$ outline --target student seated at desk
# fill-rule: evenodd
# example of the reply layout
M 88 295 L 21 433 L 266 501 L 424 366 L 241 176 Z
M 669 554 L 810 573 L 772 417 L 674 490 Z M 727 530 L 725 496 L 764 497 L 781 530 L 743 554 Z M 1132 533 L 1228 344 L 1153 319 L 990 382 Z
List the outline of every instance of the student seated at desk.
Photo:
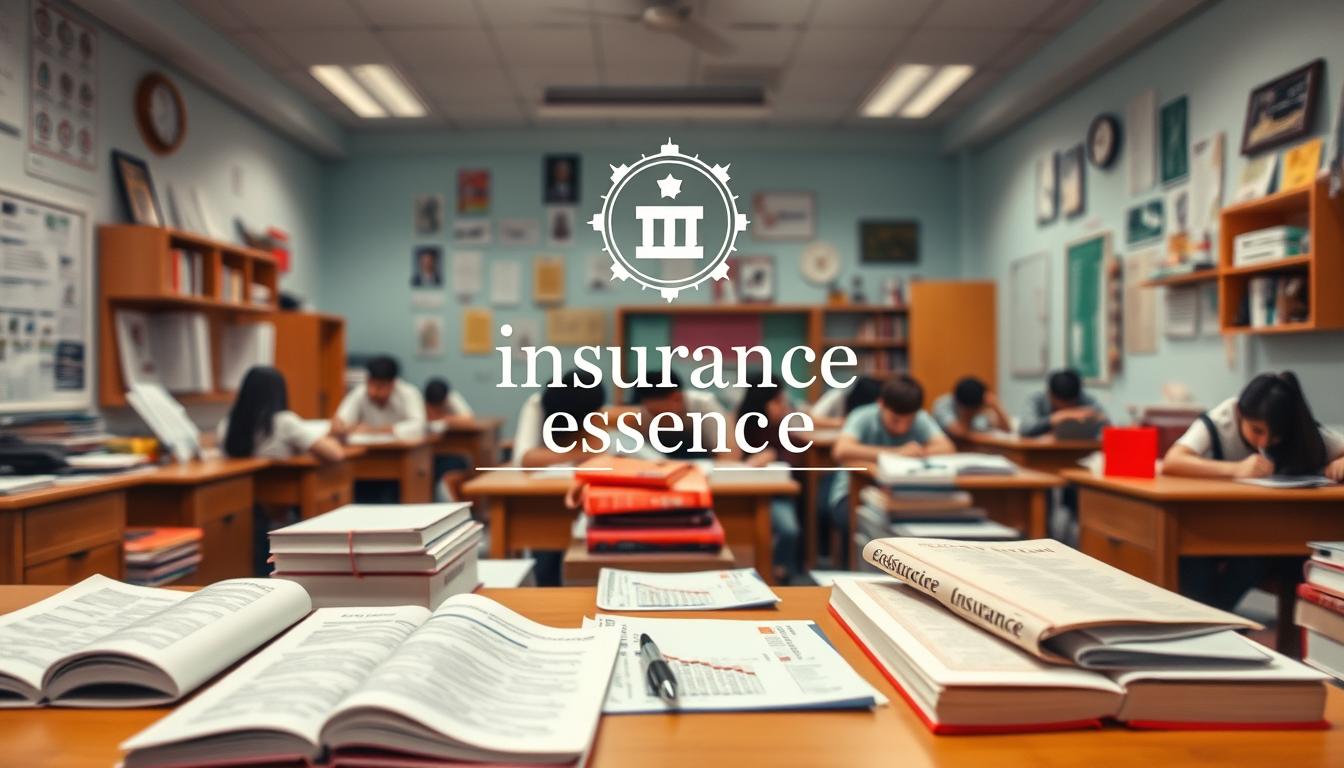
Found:
M 765 445 L 764 451 L 745 454 L 745 463 L 752 466 L 762 466 L 779 460 L 792 465 L 801 457 L 781 446 L 779 435 L 780 424 L 794 409 L 784 389 L 772 381 L 769 385 L 758 383 L 746 391 L 737 412 L 737 420 L 748 419 L 743 429 L 743 438 L 753 447 Z M 773 497 L 770 505 L 773 548 L 772 561 L 778 583 L 789 584 L 791 576 L 798 570 L 800 527 L 795 498 L 791 497 Z
M 976 432 L 1010 431 L 1010 420 L 993 392 L 989 392 L 984 382 L 972 375 L 959 379 L 952 392 L 940 396 L 933 404 L 932 415 L 947 435 L 960 438 Z
M 664 445 L 679 444 L 679 449 L 664 454 L 667 458 L 690 459 L 711 457 L 706 453 L 692 451 L 695 445 L 694 420 L 688 415 L 693 413 L 704 414 L 708 417 L 700 421 L 699 443 L 703 450 L 711 450 L 719 444 L 718 422 L 721 421 L 724 434 L 729 436 L 728 445 L 730 452 L 713 454 L 714 458 L 734 459 L 739 455 L 732 443 L 733 424 L 718 399 L 712 393 L 686 388 L 677 374 L 669 371 L 666 376 L 672 387 L 655 386 L 663 380 L 663 370 L 650 370 L 645 377 L 651 386 L 633 388 L 630 403 L 642 409 L 643 417 L 640 421 L 647 436 L 655 418 L 665 413 L 675 415 L 686 431 L 677 436 L 660 426 L 659 432 Z
M 843 425 L 845 418 L 856 408 L 875 402 L 880 392 L 882 384 L 878 379 L 865 375 L 858 375 L 848 387 L 827 389 L 807 410 L 815 426 L 820 429 L 837 428 Z
M 1074 421 L 1081 422 L 1096 422 L 1099 427 L 1109 421 L 1101 404 L 1089 394 L 1083 391 L 1082 380 L 1078 373 L 1070 368 L 1053 372 L 1047 379 L 1047 391 L 1035 393 L 1030 400 L 1028 412 L 1023 416 L 1019 433 L 1026 438 L 1049 434 L 1062 422 Z
M 286 382 L 282 373 L 275 368 L 258 366 L 250 369 L 245 376 L 229 413 L 220 423 L 217 430 L 224 453 L 233 458 L 262 457 L 276 459 L 284 459 L 310 453 L 325 461 L 337 461 L 343 457 L 342 447 L 334 437 L 314 429 L 288 407 Z M 296 521 L 297 515 L 293 509 L 277 519 L 266 510 L 257 505 L 253 511 L 253 572 L 261 576 L 270 572 L 267 562 L 269 552 L 267 531 Z
M 332 421 L 332 433 L 343 435 L 356 432 L 393 433 L 417 434 L 422 433 L 426 423 L 425 403 L 418 389 L 413 385 L 399 378 L 400 368 L 396 360 L 389 356 L 378 356 L 366 363 L 367 379 L 365 383 L 352 389 L 341 402 Z
M 474 415 L 466 400 L 444 378 L 434 377 L 427 382 L 424 389 L 424 397 L 427 425 L 432 433 L 474 424 Z M 458 495 L 455 490 L 471 463 L 468 457 L 450 454 L 436 454 L 434 458 L 434 491 L 437 501 L 455 501 Z
M 1229 398 L 1199 417 L 1166 453 L 1163 464 L 1163 474 L 1192 477 L 1231 478 L 1252 478 L 1272 475 L 1324 475 L 1335 481 L 1344 480 L 1344 438 L 1316 422 L 1294 373 L 1286 371 L 1278 374 L 1263 373 L 1255 377 L 1236 398 Z
M 907 374 L 898 374 L 884 383 L 877 402 L 857 409 L 848 416 L 831 453 L 838 465 L 875 462 L 881 453 L 888 451 L 911 457 L 920 457 L 953 453 L 956 447 L 923 408 L 924 392 L 919 382 Z M 833 525 L 840 533 L 843 547 L 849 547 L 849 483 L 847 478 L 840 478 L 833 484 L 829 505 Z
M 513 453 L 513 463 L 518 466 L 533 468 L 581 462 L 585 457 L 579 447 L 579 441 L 584 434 L 581 430 L 571 433 L 558 429 L 551 430 L 556 445 L 573 443 L 573 450 L 564 452 L 551 451 L 545 444 L 542 433 L 546 418 L 555 413 L 567 413 L 580 425 L 589 414 L 602 410 L 606 402 L 606 388 L 599 383 L 596 387 L 580 386 L 580 372 L 575 369 L 562 374 L 563 387 L 549 387 L 530 396 L 521 408 L 515 434 Z

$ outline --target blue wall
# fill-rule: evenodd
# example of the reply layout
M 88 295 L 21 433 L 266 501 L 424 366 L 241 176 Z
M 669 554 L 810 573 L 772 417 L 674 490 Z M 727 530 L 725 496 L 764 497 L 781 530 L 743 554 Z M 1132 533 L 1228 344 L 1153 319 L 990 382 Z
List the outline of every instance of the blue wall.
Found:
M 446 375 L 476 409 L 512 417 L 527 391 L 494 389 L 500 378 L 498 356 L 464 356 L 461 352 L 461 304 L 450 294 L 441 310 L 425 310 L 410 306 L 409 269 L 411 248 L 418 243 L 438 243 L 451 253 L 450 233 L 436 239 L 417 239 L 412 228 L 412 200 L 418 194 L 441 193 L 453 209 L 457 168 L 490 168 L 494 194 L 489 218 L 542 217 L 541 170 L 544 153 L 575 152 L 582 155 L 580 233 L 573 248 L 462 247 L 486 252 L 486 292 L 470 305 L 488 307 L 488 261 L 514 258 L 523 264 L 522 305 L 514 309 L 494 309 L 495 326 L 518 317 L 533 317 L 544 334 L 544 311 L 532 302 L 531 265 L 535 253 L 561 253 L 568 262 L 567 306 L 609 308 L 624 304 L 660 302 L 655 293 L 617 282 L 604 292 L 587 291 L 588 254 L 601 250 L 601 238 L 583 223 L 598 208 L 610 182 L 608 164 L 629 163 L 665 143 L 669 130 L 549 129 L 538 131 L 463 132 L 353 138 L 350 158 L 327 167 L 323 185 L 322 269 L 319 291 L 324 309 L 346 315 L 348 348 L 353 352 L 389 352 L 401 359 L 407 379 L 418 384 L 433 375 Z M 921 223 L 921 264 L 909 269 L 864 269 L 865 288 L 872 297 L 888 275 L 955 277 L 961 275 L 956 160 L 939 154 L 935 135 L 894 137 L 877 133 L 767 130 L 708 131 L 673 128 L 670 135 L 683 151 L 714 163 L 730 163 L 731 185 L 748 215 L 752 192 L 763 189 L 802 189 L 816 192 L 819 239 L 833 243 L 844 259 L 840 282 L 848 289 L 857 264 L 857 220 L 867 217 L 917 218 Z M 778 267 L 778 303 L 824 301 L 824 290 L 801 279 L 798 262 L 803 243 L 755 242 L 748 234 L 738 240 L 738 252 L 774 254 Z M 437 359 L 416 359 L 412 317 L 429 311 L 445 317 L 445 356 Z M 711 290 L 684 294 L 679 303 L 708 302 Z
M 1224 203 L 1230 201 L 1245 160 L 1239 153 L 1247 94 L 1253 87 L 1322 55 L 1326 60 L 1321 106 L 1313 133 L 1324 134 L 1334 127 L 1340 108 L 1340 72 L 1344 70 L 1344 48 L 1339 45 L 1344 26 L 1344 4 L 1333 0 L 1300 0 L 1290 3 L 1268 3 L 1255 0 L 1222 0 L 1184 22 L 1077 91 L 964 160 L 963 270 L 966 277 L 994 277 L 1004 287 L 1009 263 L 1039 250 L 1051 254 L 1052 364 L 1063 364 L 1064 244 L 1094 231 L 1111 230 L 1117 254 L 1125 253 L 1123 217 L 1126 208 L 1158 193 L 1129 196 L 1123 152 L 1110 171 L 1086 168 L 1086 215 L 1038 227 L 1034 214 L 1034 162 L 1043 152 L 1066 149 L 1084 140 L 1091 119 L 1102 111 L 1123 114 L 1127 101 L 1145 89 L 1156 88 L 1158 105 L 1185 94 L 1189 97 L 1189 134 L 1192 142 L 1222 130 L 1225 134 Z M 1116 412 L 1128 406 L 1159 402 L 1163 382 L 1183 381 L 1206 406 L 1235 393 L 1251 375 L 1261 370 L 1292 368 L 1300 374 L 1320 420 L 1334 424 L 1344 423 L 1344 401 L 1336 395 L 1344 369 L 1344 334 L 1336 333 L 1234 338 L 1235 362 L 1229 366 L 1223 339 L 1167 340 L 1159 327 L 1159 349 L 1157 355 L 1125 357 L 1123 370 L 1110 386 L 1096 392 Z M 1008 369 L 1008 303 L 1000 300 L 1000 384 L 1006 403 L 1018 410 L 1039 381 L 1013 379 Z M 1326 157 L 1333 157 L 1332 142 L 1327 138 Z

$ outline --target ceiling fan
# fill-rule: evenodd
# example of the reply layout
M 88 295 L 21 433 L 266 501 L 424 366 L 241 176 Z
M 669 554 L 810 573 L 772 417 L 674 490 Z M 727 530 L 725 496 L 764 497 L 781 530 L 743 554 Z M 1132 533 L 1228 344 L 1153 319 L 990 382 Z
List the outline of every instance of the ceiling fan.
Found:
M 719 56 L 730 55 L 735 47 L 719 33 L 693 18 L 693 7 L 684 0 L 643 0 L 641 10 L 628 12 L 603 11 L 586 8 L 556 8 L 558 12 L 569 14 L 581 14 L 596 18 L 613 19 L 641 25 L 649 30 L 668 34 L 680 38 L 701 52 Z

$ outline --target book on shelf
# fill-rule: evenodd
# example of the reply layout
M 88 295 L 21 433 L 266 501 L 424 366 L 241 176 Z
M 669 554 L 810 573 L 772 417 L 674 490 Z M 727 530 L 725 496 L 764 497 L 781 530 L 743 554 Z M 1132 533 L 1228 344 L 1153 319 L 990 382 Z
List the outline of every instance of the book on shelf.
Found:
M 156 438 L 178 463 L 185 463 L 194 458 L 199 458 L 202 453 L 199 430 L 191 420 L 182 405 L 167 392 L 162 385 L 155 383 L 138 383 L 130 385 L 125 397 L 138 416 L 150 427 Z
M 269 322 L 226 324 L 220 333 L 220 387 L 227 391 L 237 391 L 248 371 L 254 366 L 274 366 L 276 337 L 274 324 Z
M 1119 668 L 1148 663 L 1195 666 L 1207 664 L 1263 665 L 1268 656 L 1240 642 L 1232 630 L 1261 628 L 1256 623 L 1168 591 L 1048 538 L 1017 542 L 972 542 L 911 538 L 890 538 L 871 541 L 863 549 L 863 560 L 932 597 L 960 617 L 1046 661 L 1096 668 Z
M 185 296 L 200 297 L 205 296 L 205 275 L 206 267 L 203 253 L 183 248 L 176 248 L 172 250 L 171 273 L 172 291 Z
M 166 312 L 150 314 L 131 310 L 119 309 L 116 313 L 117 343 L 123 379 L 129 387 L 136 384 L 162 384 L 168 391 L 189 393 L 206 392 L 213 390 L 213 381 L 209 322 L 200 312 Z
M 1278 226 L 1244 233 L 1236 236 L 1233 241 L 1233 266 L 1240 266 L 1286 258 L 1306 253 L 1309 247 L 1309 237 L 1306 228 L 1290 226 Z
M 471 594 L 452 597 L 432 612 L 419 606 L 328 608 L 319 610 L 206 691 L 122 744 L 125 768 L 163 768 L 209 764 L 329 764 L 362 767 L 462 763 L 581 765 L 593 741 L 620 642 L 618 632 L 601 627 L 557 628 L 535 623 L 487 598 Z
M 1115 720 L 1137 728 L 1167 729 L 1322 728 L 1326 697 L 1322 674 L 1267 649 L 1250 648 L 1267 659 L 1257 666 L 1137 666 L 1102 671 L 1051 663 L 967 621 L 908 583 L 841 579 L 835 580 L 830 601 L 831 612 L 930 730 L 938 734 L 1006 733 L 1100 727 L 1103 720 Z M 1226 633 L 1226 643 L 1251 647 L 1254 642 L 1234 633 Z M 1221 646 L 1223 637 L 1209 642 Z
M 1261 328 L 1308 321 L 1310 317 L 1308 280 L 1304 274 L 1253 275 L 1248 281 L 1242 311 L 1246 324 L 1254 328 Z
M 164 705 L 178 700 L 310 613 L 310 598 L 297 584 L 271 579 L 234 579 L 214 583 L 194 593 L 125 584 L 97 574 L 39 602 L 0 617 L 0 707 L 60 706 L 121 708 Z
M 12 495 L 41 489 L 53 485 L 56 479 L 56 475 L 22 475 L 18 476 L 0 476 L 0 496 Z

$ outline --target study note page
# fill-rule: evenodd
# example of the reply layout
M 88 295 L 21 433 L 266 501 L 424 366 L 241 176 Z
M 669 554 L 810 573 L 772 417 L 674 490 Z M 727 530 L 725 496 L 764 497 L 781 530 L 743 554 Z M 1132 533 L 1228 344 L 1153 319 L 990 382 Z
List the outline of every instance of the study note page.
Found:
M 781 600 L 759 577 L 753 568 L 730 570 L 678 573 L 656 573 L 604 568 L 600 571 L 597 590 L 597 607 L 602 610 L 626 611 L 714 610 L 761 607 L 776 604 Z

